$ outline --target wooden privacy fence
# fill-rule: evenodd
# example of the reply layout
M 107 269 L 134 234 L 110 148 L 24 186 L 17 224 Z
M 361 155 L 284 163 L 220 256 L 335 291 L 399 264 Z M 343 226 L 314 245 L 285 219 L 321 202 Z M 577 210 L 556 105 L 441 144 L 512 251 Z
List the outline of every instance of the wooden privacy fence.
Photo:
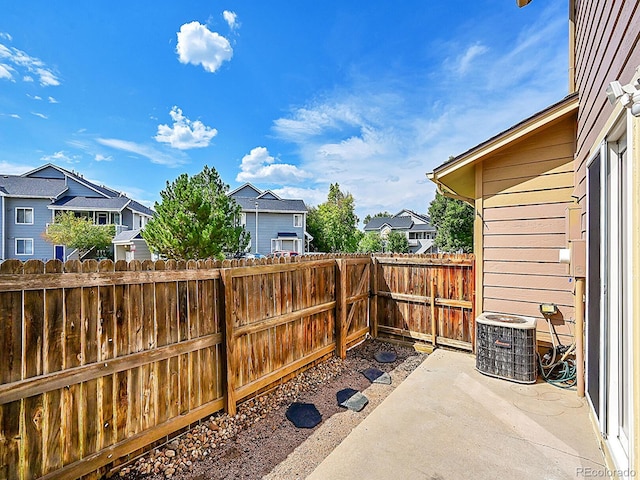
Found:
M 375 257 L 371 291 L 374 296 L 371 306 L 372 332 L 373 336 L 382 335 L 404 340 L 411 339 L 429 342 L 434 346 L 443 345 L 473 351 L 475 316 L 474 308 L 475 300 L 475 260 L 472 254 L 456 255 L 402 255 L 387 257 Z
M 129 455 L 225 407 L 232 414 L 237 402 L 334 352 L 344 356 L 348 344 L 362 340 L 368 331 L 368 288 L 371 259 L 366 257 L 282 259 L 242 267 L 237 261 L 220 264 L 209 261 L 189 262 L 77 262 L 4 261 L 0 267 L 0 479 L 77 478 L 94 472 L 124 456 Z
M 188 261 L 127 262 L 95 261 L 44 262 L 7 260 L 0 264 L 0 480 L 94 477 L 121 458 L 137 454 L 203 418 L 224 408 L 233 415 L 238 402 L 267 389 L 332 354 L 345 357 L 347 348 L 372 333 L 470 348 L 473 332 L 473 257 L 444 256 L 430 257 L 406 256 L 377 258 L 363 255 L 309 257 L 241 262 Z

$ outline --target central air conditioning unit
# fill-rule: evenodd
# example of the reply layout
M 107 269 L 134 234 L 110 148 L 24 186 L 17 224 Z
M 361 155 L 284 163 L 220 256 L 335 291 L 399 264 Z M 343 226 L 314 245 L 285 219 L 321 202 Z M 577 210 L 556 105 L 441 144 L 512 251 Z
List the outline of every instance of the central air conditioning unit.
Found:
M 483 374 L 522 383 L 536 383 L 538 368 L 536 346 L 536 319 L 532 318 L 494 313 L 484 313 L 476 319 L 476 369 Z

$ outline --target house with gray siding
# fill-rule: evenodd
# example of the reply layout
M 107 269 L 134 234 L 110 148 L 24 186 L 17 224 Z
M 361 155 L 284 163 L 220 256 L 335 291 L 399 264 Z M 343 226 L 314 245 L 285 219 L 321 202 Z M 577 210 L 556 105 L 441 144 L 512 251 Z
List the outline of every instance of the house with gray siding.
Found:
M 294 251 L 302 254 L 308 251 L 308 243 L 312 238 L 306 231 L 306 224 L 307 208 L 303 200 L 293 199 L 283 199 L 269 190 L 263 191 L 248 183 L 228 193 L 242 208 L 241 223 L 249 234 L 251 239 L 247 251 L 254 253 L 268 254 L 279 250 Z
M 407 209 L 405 209 L 392 216 L 388 217 L 375 217 L 371 219 L 364 228 L 364 232 L 377 232 L 384 239 L 393 231 L 404 234 L 407 238 L 409 246 L 409 253 L 421 254 L 426 253 L 437 253 L 437 248 L 434 244 L 436 229 L 431 224 L 428 216 L 419 214 Z
M 0 229 L 2 237 L 0 255 L 2 260 L 12 258 L 23 260 L 36 259 L 45 260 L 56 258 L 64 261 L 71 258 L 77 258 L 77 252 L 64 245 L 53 245 L 44 239 L 43 235 L 49 224 L 54 222 L 56 214 L 68 211 L 74 212 L 77 216 L 89 218 L 97 225 L 114 225 L 116 229 L 116 240 L 122 232 L 142 229 L 153 215 L 153 211 L 145 206 L 110 188 L 88 181 L 80 174 L 52 164 L 47 164 L 22 175 L 0 175 L 0 201 L 2 205 L 0 212 Z

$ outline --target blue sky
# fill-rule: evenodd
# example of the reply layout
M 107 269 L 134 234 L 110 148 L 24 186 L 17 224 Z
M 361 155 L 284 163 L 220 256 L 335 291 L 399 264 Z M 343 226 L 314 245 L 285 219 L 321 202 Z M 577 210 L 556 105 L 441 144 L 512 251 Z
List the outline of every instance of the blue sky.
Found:
M 425 213 L 436 189 L 424 175 L 438 165 L 564 97 L 567 93 L 567 0 L 536 0 L 520 10 L 513 0 L 483 0 L 464 2 L 415 0 L 351 2 L 339 1 L 188 1 L 57 1 L 3 2 L 0 18 L 0 174 L 19 174 L 48 162 L 81 172 L 87 178 L 122 191 L 151 206 L 167 183 L 182 173 L 197 174 L 205 164 L 215 167 L 232 189 L 246 182 L 288 198 L 302 198 L 310 206 L 325 201 L 331 183 L 338 182 L 343 190 L 353 193 L 359 218 L 384 210 L 395 212 L 406 208 Z

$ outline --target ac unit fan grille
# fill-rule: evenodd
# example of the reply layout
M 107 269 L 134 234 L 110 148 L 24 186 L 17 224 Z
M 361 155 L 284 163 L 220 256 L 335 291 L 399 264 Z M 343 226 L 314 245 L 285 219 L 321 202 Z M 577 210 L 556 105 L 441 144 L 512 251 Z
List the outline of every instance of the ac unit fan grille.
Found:
M 536 331 L 534 322 L 531 328 L 515 328 L 507 323 L 503 326 L 484 323 L 482 315 L 476 322 L 476 367 L 481 373 L 522 383 L 535 383 L 537 375 Z

